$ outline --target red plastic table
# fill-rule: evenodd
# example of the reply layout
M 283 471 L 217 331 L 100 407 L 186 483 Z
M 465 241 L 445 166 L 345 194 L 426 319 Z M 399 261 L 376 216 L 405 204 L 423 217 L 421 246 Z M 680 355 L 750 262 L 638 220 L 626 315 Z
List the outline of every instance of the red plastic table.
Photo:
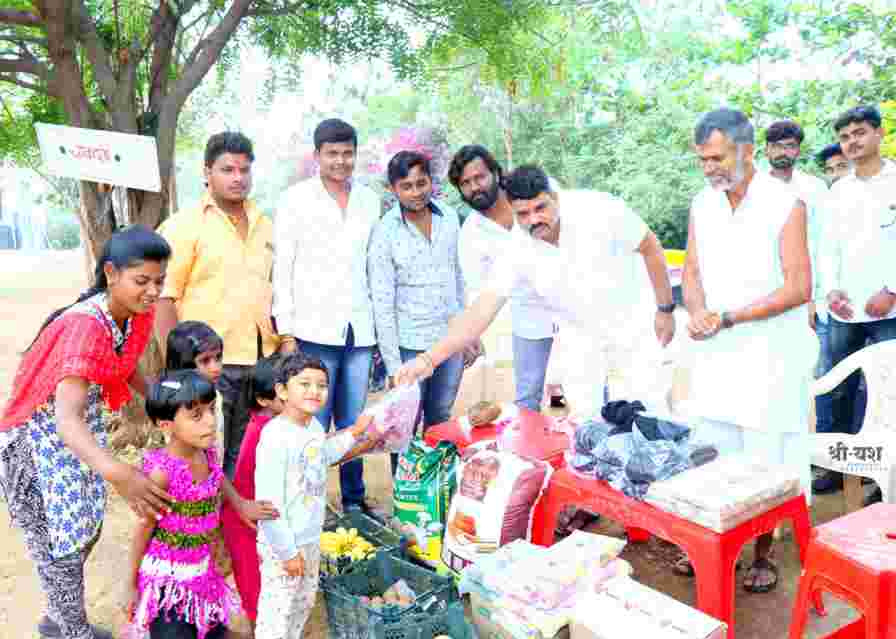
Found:
M 548 462 L 556 470 L 564 465 L 564 452 L 568 449 L 569 439 L 565 433 L 554 430 L 551 418 L 540 413 L 525 409 L 520 409 L 518 417 L 510 423 L 500 425 L 490 424 L 473 428 L 471 439 L 465 436 L 457 418 L 431 427 L 425 432 L 424 441 L 431 446 L 435 446 L 441 441 L 449 441 L 455 444 L 460 452 L 472 444 L 481 441 L 499 439 L 505 448 L 524 458 Z
M 728 624 L 728 639 L 734 639 L 735 563 L 744 545 L 762 534 L 771 533 L 782 520 L 791 519 L 801 559 L 804 566 L 810 537 L 811 524 L 805 498 L 801 495 L 724 533 L 719 533 L 640 501 L 628 497 L 603 481 L 581 478 L 565 468 L 554 472 L 535 510 L 532 529 L 532 542 L 546 547 L 553 543 L 557 518 L 563 506 L 574 505 L 608 517 L 628 527 L 640 528 L 679 546 L 687 555 L 695 571 L 697 594 L 697 607 L 704 612 Z M 818 614 L 825 614 L 819 595 L 813 598 Z

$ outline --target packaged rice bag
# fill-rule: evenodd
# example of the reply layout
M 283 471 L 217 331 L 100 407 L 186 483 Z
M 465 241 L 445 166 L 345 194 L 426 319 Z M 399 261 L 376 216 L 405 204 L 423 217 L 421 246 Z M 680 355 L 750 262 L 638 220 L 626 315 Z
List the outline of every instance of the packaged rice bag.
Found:
M 551 474 L 551 466 L 544 462 L 524 459 L 512 453 L 498 450 L 496 442 L 481 442 L 466 448 L 459 472 L 458 490 L 452 501 L 445 532 L 442 559 L 452 570 L 459 570 L 512 541 L 529 537 L 532 511 Z
M 456 470 L 458 462 L 458 454 L 455 445 L 449 442 L 441 442 L 435 447 L 430 447 L 420 439 L 414 439 L 406 451 L 399 457 L 393 483 L 393 513 L 399 524 L 399 530 L 413 542 L 410 550 L 423 559 L 434 561 L 440 558 L 443 532 L 447 514 L 456 485 Z
M 382 441 L 370 452 L 378 452 L 385 451 L 393 453 L 402 453 L 406 451 L 413 437 L 419 414 L 421 396 L 420 385 L 416 383 L 395 388 L 388 392 L 382 400 L 374 406 L 365 409 L 364 414 L 372 416 L 371 428 L 375 430 L 377 436 L 383 435 Z

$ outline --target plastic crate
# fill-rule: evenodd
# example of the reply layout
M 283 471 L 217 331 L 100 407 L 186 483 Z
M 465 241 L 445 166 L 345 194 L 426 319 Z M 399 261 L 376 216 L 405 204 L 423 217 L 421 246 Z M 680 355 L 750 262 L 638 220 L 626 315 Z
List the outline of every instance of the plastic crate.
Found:
M 330 636 L 342 639 L 367 639 L 377 624 L 383 624 L 391 633 L 393 625 L 400 623 L 419 623 L 418 617 L 435 618 L 447 612 L 452 604 L 460 600 L 452 578 L 439 576 L 435 572 L 422 568 L 384 552 L 379 552 L 374 559 L 356 563 L 344 574 L 322 578 L 321 587 L 324 593 L 329 622 Z M 404 580 L 416 595 L 415 604 L 403 609 L 396 606 L 388 606 L 377 609 L 363 603 L 360 598 L 380 595 L 400 579 Z M 404 636 L 385 634 L 389 638 Z
M 369 639 L 434 639 L 441 636 L 446 636 L 452 639 L 473 639 L 474 633 L 472 626 L 465 619 L 463 603 L 457 602 L 450 605 L 447 610 L 431 614 L 427 613 L 413 614 L 400 620 L 396 623 L 390 623 L 383 621 L 378 621 L 372 625 L 368 632 Z M 333 635 L 331 630 L 331 637 L 337 636 L 341 639 L 350 639 L 344 635 Z
M 408 539 L 375 519 L 357 511 L 353 511 L 343 514 L 336 513 L 328 508 L 324 526 L 324 531 L 334 531 L 341 527 L 349 530 L 353 528 L 357 530 L 358 534 L 372 544 L 377 552 L 382 551 L 398 556 L 404 557 L 407 553 Z M 330 558 L 322 554 L 320 561 L 320 572 L 322 577 L 343 574 L 355 563 L 348 558 Z

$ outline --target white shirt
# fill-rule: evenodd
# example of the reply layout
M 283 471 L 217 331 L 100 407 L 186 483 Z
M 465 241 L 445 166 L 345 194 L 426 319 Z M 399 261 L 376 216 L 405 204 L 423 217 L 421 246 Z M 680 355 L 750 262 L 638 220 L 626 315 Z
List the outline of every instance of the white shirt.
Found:
M 279 333 L 292 335 L 299 339 L 327 345 L 345 345 L 349 323 L 352 327 L 355 346 L 372 346 L 375 342 L 373 312 L 367 273 L 367 249 L 372 229 L 380 217 L 380 199 L 370 188 L 354 183 L 345 214 L 325 189 L 320 177 L 314 177 L 292 186 L 280 198 L 274 217 L 273 314 Z
M 853 173 L 839 180 L 833 185 L 828 202 L 829 222 L 821 243 L 820 270 L 821 285 L 824 296 L 835 290 L 843 290 L 851 300 L 854 314 L 851 320 L 836 319 L 841 322 L 862 323 L 885 318 L 872 318 L 863 311 L 867 301 L 884 287 L 896 292 L 896 268 L 894 264 L 896 253 L 896 162 L 885 160 L 880 173 L 867 179 L 859 178 Z M 885 319 L 894 318 L 896 314 L 895 308 Z
M 807 427 L 809 371 L 817 356 L 818 343 L 805 321 L 805 308 L 798 307 L 766 320 L 739 324 L 704 341 L 690 341 L 696 354 L 692 380 L 692 394 L 700 415 L 754 430 L 793 432 Z M 694 198 L 690 213 L 696 236 L 699 270 L 708 310 L 721 313 L 741 308 L 772 293 L 784 284 L 780 255 L 780 236 L 798 198 L 789 184 L 758 171 L 749 185 L 745 198 L 733 212 L 725 193 L 707 186 Z
M 355 438 L 348 429 L 331 437 L 327 436 L 318 420 L 313 417 L 307 426 L 298 425 L 283 414 L 274 418 L 265 426 L 258 443 L 255 473 L 256 499 L 271 501 L 281 514 L 280 519 L 259 522 L 259 542 L 270 546 L 280 560 L 289 560 L 296 556 L 300 546 L 319 542 L 325 515 L 327 473 L 329 466 L 338 462 L 354 446 Z
M 491 278 L 484 288 L 508 298 L 521 286 L 531 286 L 560 327 L 552 361 L 556 358 L 563 373 L 564 392 L 570 398 L 578 414 L 592 414 L 602 405 L 601 395 L 608 367 L 608 352 L 614 346 L 643 336 L 642 326 L 653 319 L 654 298 L 644 284 L 647 280 L 643 259 L 636 251 L 649 231 L 647 225 L 619 199 L 607 193 L 588 191 L 561 191 L 559 195 L 560 227 L 559 246 L 555 247 L 521 232 L 516 235 L 508 259 L 498 261 Z M 642 314 L 636 309 L 642 305 L 646 308 Z
M 823 320 L 826 316 L 826 306 L 823 302 L 824 294 L 821 290 L 818 269 L 819 246 L 825 224 L 826 214 L 825 203 L 829 195 L 829 191 L 825 182 L 819 178 L 803 172 L 794 168 L 790 182 L 786 182 L 794 191 L 799 199 L 803 201 L 807 210 L 807 232 L 810 258 L 812 266 L 813 300 L 819 302 L 818 312 Z
M 476 299 L 484 282 L 488 280 L 497 260 L 506 259 L 506 254 L 512 245 L 513 234 L 523 232 L 515 226 L 511 231 L 506 229 L 483 214 L 474 211 L 466 219 L 461 229 L 459 244 L 459 256 L 465 287 L 467 304 Z M 554 325 L 551 313 L 532 288 L 527 283 L 522 283 L 513 293 L 509 310 L 512 314 L 512 330 L 513 334 L 526 339 L 541 339 L 551 337 L 554 331 Z M 509 311 L 502 309 L 502 315 Z

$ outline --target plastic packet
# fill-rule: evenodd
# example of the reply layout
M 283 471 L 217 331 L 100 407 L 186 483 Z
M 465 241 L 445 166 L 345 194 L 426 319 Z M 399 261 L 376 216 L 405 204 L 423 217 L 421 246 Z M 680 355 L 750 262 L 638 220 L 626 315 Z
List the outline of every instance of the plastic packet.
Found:
M 381 438 L 378 444 L 370 452 L 378 452 L 385 451 L 393 453 L 401 453 L 406 452 L 414 434 L 419 415 L 421 393 L 419 384 L 415 383 L 409 385 L 397 387 L 386 394 L 380 402 L 364 411 L 364 414 L 374 417 L 370 427 L 373 431 L 374 436 Z
M 409 599 L 412 601 L 416 599 L 416 593 L 410 587 L 404 579 L 400 579 L 388 589 L 401 598 Z

